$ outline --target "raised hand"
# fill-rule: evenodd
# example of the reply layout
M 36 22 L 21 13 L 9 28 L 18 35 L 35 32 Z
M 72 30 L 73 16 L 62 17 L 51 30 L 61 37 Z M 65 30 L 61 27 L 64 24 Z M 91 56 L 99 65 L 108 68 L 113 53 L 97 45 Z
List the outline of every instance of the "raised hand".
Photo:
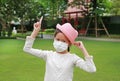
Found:
M 74 45 L 81 49 L 82 48 L 84 48 L 84 46 L 82 42 L 83 41 L 76 41 L 78 42 L 74 42 Z
M 89 54 L 86 49 L 82 41 L 76 41 L 78 42 L 74 42 L 74 45 L 78 47 L 83 53 L 85 57 L 89 57 Z
M 33 27 L 34 25 L 34 29 L 31 35 L 32 38 L 35 38 L 39 32 L 41 28 L 41 24 L 43 19 L 43 15 L 38 22 L 34 23 Z
M 43 21 L 43 15 L 38 22 L 34 23 L 34 29 L 39 31 L 41 27 L 42 19 Z

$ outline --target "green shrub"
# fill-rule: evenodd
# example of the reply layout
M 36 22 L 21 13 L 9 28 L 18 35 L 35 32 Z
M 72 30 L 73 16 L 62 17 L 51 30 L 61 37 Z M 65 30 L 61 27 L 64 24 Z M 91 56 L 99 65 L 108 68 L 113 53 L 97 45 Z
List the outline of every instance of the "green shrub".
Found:
M 50 28 L 52 29 L 45 29 L 44 33 L 47 34 L 53 34 L 55 30 L 56 29 Z

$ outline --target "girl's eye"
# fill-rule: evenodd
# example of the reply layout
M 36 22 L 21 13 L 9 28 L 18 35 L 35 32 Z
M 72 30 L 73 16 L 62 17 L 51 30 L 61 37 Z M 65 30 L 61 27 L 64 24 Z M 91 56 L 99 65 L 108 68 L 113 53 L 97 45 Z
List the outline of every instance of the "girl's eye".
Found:
M 63 40 L 62 42 L 67 42 Z
M 66 41 L 58 39 L 55 40 L 59 41 L 66 42 Z
M 59 41 L 61 40 L 57 39 L 55 40 Z

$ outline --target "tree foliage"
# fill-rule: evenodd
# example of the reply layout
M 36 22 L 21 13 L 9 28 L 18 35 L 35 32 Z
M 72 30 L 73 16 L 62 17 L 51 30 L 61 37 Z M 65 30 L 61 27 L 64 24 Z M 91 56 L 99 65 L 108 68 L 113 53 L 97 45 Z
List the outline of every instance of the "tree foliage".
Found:
M 1 23 L 3 28 L 1 29 L 4 30 L 8 29 L 9 25 L 6 24 L 10 24 L 10 23 L 13 19 L 15 22 L 15 20 L 19 21 L 17 20 L 21 21 L 21 26 L 23 26 L 23 22 L 30 19 L 35 19 L 36 17 L 41 15 L 43 10 L 42 11 L 43 7 L 40 3 L 36 2 L 33 0 L 0 0 L 0 23 Z
M 49 18 L 55 19 L 53 18 L 60 17 L 65 8 L 66 8 L 67 0 L 56 0 L 58 1 L 54 0 L 0 0 L 0 24 L 2 25 L 2 29 L 0 29 L 1 32 L 1 30 L 3 31 L 7 31 L 8 28 L 9 30 L 10 24 L 10 23 L 12 20 L 17 21 L 19 21 L 21 25 L 22 30 L 24 30 L 24 25 L 25 21 L 28 21 L 35 20 L 41 16 L 41 15 L 46 16 L 47 16 L 48 14 Z
M 42 3 L 45 9 L 45 14 L 43 15 L 50 17 L 48 18 L 53 18 L 53 19 L 61 16 L 63 11 L 67 8 L 66 7 L 67 1 L 65 0 L 35 0 L 41 3 L 41 5 Z
M 14 4 L 15 6 L 14 0 L 10 1 L 12 0 L 0 0 L 0 24 L 2 24 L 3 29 L 1 30 L 5 30 L 7 26 L 6 22 L 7 23 L 10 22 L 13 17 L 14 19 L 14 10 L 15 12 L 14 8 L 15 10 Z
M 92 14 L 103 15 L 105 13 L 109 13 L 112 5 L 112 2 L 109 0 L 92 0 L 89 2 L 86 1 L 88 0 L 75 0 L 69 5 L 71 6 L 75 6 L 82 5 L 88 9 L 88 14 Z M 79 7 L 78 6 L 78 8 L 79 8 Z
M 120 15 L 120 0 L 112 0 L 112 3 L 111 14 L 116 15 Z

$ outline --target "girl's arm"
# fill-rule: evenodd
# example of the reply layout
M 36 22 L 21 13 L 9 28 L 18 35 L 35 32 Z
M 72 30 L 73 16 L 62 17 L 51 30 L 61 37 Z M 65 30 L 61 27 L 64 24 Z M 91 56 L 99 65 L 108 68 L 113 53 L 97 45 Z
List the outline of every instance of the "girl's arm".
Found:
M 96 72 L 96 67 L 93 61 L 93 57 L 92 56 L 88 57 L 85 57 L 85 60 L 84 60 L 76 55 L 74 57 L 75 61 L 74 62 L 75 66 L 76 66 L 88 72 L 92 72 L 90 73 L 95 72 Z
M 81 42 L 83 41 L 77 41 L 79 42 L 75 42 L 74 45 L 77 46 L 83 53 L 85 58 L 86 57 L 90 57 L 90 56 L 85 47 L 83 43 Z
M 77 41 L 79 42 L 75 42 L 74 45 L 76 46 L 82 51 L 85 58 L 85 60 L 81 59 L 82 58 L 77 57 L 77 62 L 76 60 L 75 65 L 79 67 L 88 72 L 96 72 L 96 67 L 93 61 L 93 56 L 90 56 L 85 47 L 83 43 L 81 42 L 83 41 Z
M 41 58 L 46 59 L 47 54 L 51 52 L 49 51 L 45 51 L 37 49 L 32 48 L 34 41 L 40 30 L 41 26 L 42 18 L 44 17 L 41 17 L 40 21 L 35 23 L 34 25 L 34 29 L 30 36 L 28 36 L 26 37 L 26 41 L 23 49 L 24 51 L 30 54 Z

